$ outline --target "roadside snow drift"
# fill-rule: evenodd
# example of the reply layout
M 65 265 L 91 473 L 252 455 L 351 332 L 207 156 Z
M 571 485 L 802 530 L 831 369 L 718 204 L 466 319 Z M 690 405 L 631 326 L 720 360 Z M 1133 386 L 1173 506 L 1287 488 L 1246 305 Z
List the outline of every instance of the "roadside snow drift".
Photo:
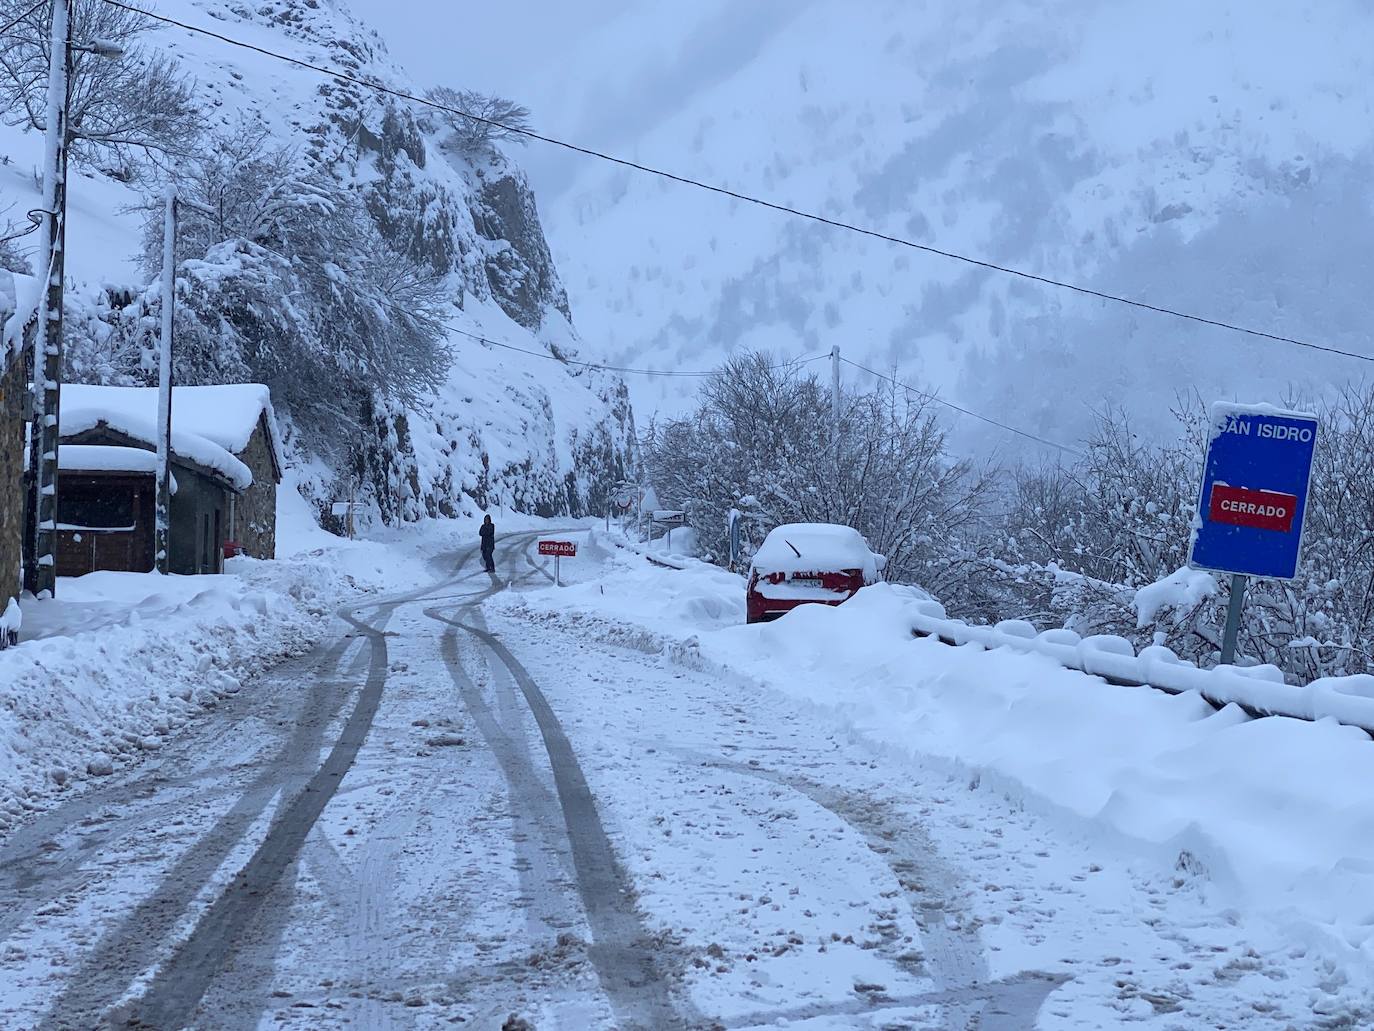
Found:
M 26 602 L 19 646 L 0 652 L 0 831 L 53 793 L 85 777 L 109 775 L 117 765 L 159 748 L 167 736 L 251 678 L 283 659 L 307 651 L 325 630 L 334 610 L 356 594 L 359 579 L 369 583 L 378 546 L 333 540 L 336 547 L 273 563 L 240 558 L 226 562 L 226 576 L 183 576 L 103 572 L 61 582 L 57 601 Z M 19 608 L 5 618 L 20 622 Z
M 972 644 L 956 647 L 912 635 L 915 622 L 929 618 L 934 604 L 919 590 L 878 583 L 840 607 L 804 606 L 772 624 L 741 626 L 742 579 L 704 566 L 668 571 L 627 556 L 602 583 L 527 596 L 528 605 L 636 622 L 659 637 L 668 652 L 745 674 L 749 679 L 839 714 L 861 735 L 901 750 L 979 771 L 979 778 L 1059 816 L 1072 834 L 1086 827 L 1120 841 L 1123 837 L 1168 863 L 1207 872 L 1214 886 L 1255 908 L 1325 929 L 1340 945 L 1374 959 L 1374 859 L 1374 744 L 1366 733 L 1329 720 L 1252 719 L 1233 704 L 1216 711 L 1195 690 L 1172 696 L 1148 689 L 1116 686 L 1063 666 L 1047 654 Z M 1118 659 L 1107 641 L 1081 642 L 1104 660 Z M 1034 628 L 1026 624 L 998 628 L 1007 638 L 1034 636 Z M 1227 676 L 1263 688 L 1283 686 L 1229 672 Z

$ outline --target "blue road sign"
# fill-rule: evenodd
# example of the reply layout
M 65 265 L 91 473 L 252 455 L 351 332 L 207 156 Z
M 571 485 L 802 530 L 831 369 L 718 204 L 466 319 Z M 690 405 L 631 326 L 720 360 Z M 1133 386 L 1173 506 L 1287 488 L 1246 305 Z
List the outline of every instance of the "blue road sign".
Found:
M 1216 404 L 1211 409 L 1212 434 L 1206 457 L 1190 555 L 1191 566 L 1220 572 L 1289 580 L 1296 577 L 1311 470 L 1319 426 L 1315 416 L 1263 406 Z

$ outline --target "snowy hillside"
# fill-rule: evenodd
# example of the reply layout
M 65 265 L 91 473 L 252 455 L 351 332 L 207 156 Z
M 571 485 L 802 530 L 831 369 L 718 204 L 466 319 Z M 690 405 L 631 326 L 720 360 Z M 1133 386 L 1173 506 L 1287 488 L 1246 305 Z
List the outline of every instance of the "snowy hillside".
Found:
M 1354 3 L 1111 4 L 1098 0 L 943 0 L 737 5 L 701 4 L 693 26 L 637 8 L 598 29 L 547 78 L 585 83 L 579 98 L 536 110 L 541 123 L 650 164 L 896 235 L 1104 290 L 1361 351 L 1371 313 L 1364 252 L 1374 221 L 1364 189 L 1372 166 L 1369 68 L 1374 14 Z M 560 159 L 568 181 L 563 196 L 545 196 L 553 243 L 585 335 L 620 360 L 663 367 L 708 367 L 731 350 L 754 345 L 797 356 L 841 346 L 847 357 L 941 388 L 948 396 L 1042 434 L 1070 440 L 1086 427 L 1091 406 L 1128 402 L 1147 426 L 1162 423 L 1175 390 L 1197 388 L 1204 397 L 1277 397 L 1291 384 L 1308 388 L 1362 374 L 1362 365 L 1035 286 L 602 165 Z M 644 409 L 681 407 L 681 383 L 632 383 Z M 627 119 L 611 117 L 614 97 L 633 98 Z M 538 106 L 552 91 L 533 87 L 530 102 Z
M 337 493 L 359 474 L 382 515 L 450 514 L 477 506 L 503 505 L 548 514 L 599 509 L 601 494 L 633 455 L 633 423 L 624 386 L 611 377 L 550 359 L 577 356 L 580 344 L 523 172 L 498 149 L 456 149 L 441 121 L 402 102 L 187 31 L 158 25 L 144 40 L 175 59 L 193 82 L 206 147 L 213 148 L 248 126 L 266 128 L 266 145 L 288 152 L 302 175 L 321 176 L 356 199 L 382 240 L 438 277 L 444 340 L 453 358 L 440 388 L 406 404 L 377 395 L 344 414 L 359 427 L 351 439 L 294 444 L 319 500 Z M 68 331 L 79 336 L 72 358 L 79 379 L 145 382 L 154 367 L 146 354 L 155 292 L 145 292 L 149 271 L 140 265 L 144 195 L 137 189 L 83 167 L 72 174 L 68 273 L 74 280 Z M 379 38 L 340 2 L 300 4 L 283 0 L 253 5 L 183 0 L 159 5 L 157 11 L 270 50 L 291 54 L 418 94 L 430 83 L 414 83 L 388 56 Z M 14 221 L 36 204 L 40 138 L 8 127 L 0 137 L 0 208 Z M 180 329 L 184 313 L 212 325 L 219 311 L 205 308 L 234 294 L 222 285 L 236 257 L 204 261 L 196 251 L 182 256 L 187 300 L 178 311 L 178 340 L 193 340 Z M 303 401 L 299 379 L 309 373 L 286 366 L 269 376 L 288 427 L 355 400 L 324 383 Z M 222 376 L 264 375 L 253 362 L 232 355 Z M 466 333 L 502 342 L 534 354 L 487 346 Z M 104 353 L 125 345 L 145 352 L 109 357 Z M 347 255 L 340 255 L 338 276 L 347 277 Z M 19 240 L 21 254 L 35 237 Z

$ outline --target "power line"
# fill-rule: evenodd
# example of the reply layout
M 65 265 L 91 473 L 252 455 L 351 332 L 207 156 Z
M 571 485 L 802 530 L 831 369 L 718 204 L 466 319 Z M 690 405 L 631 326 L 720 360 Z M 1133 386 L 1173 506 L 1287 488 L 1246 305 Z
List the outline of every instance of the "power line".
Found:
M 1039 284 L 1244 335 L 1374 363 L 1374 357 L 1299 338 L 1282 335 L 1123 296 L 1011 267 L 878 231 L 664 170 L 455 108 L 336 69 L 316 64 L 116 0 L 101 0 L 108 5 L 145 16 L 151 19 L 294 65 L 513 134 L 650 175 L 805 220 Z
M 1077 449 L 1048 439 L 1018 428 L 944 400 L 937 395 L 925 392 L 899 381 L 893 377 L 876 371 L 841 356 L 840 361 L 877 378 L 891 383 L 932 402 L 942 405 L 955 411 L 1019 436 L 1077 457 L 1083 457 L 1083 453 Z
M 493 339 L 436 318 L 411 311 L 391 302 L 368 296 L 367 300 L 394 311 L 406 318 L 427 324 L 433 328 L 460 335 L 484 344 L 530 356 L 569 365 L 622 374 L 656 377 L 708 378 L 718 374 L 720 370 L 658 370 L 624 367 L 584 361 L 533 350 L 503 341 Z M 770 371 L 807 365 L 828 356 L 822 353 L 785 362 L 770 367 Z
M 583 361 L 532 350 L 489 338 L 477 333 L 461 329 L 449 323 L 435 320 L 409 312 L 404 313 L 410 317 L 479 342 L 530 356 L 554 361 L 564 364 L 618 373 L 654 377 L 708 378 L 718 374 L 720 370 L 696 371 L 638 369 Z M 816 355 L 770 367 L 774 369 L 805 365 L 818 360 L 826 355 Z M 385 302 L 378 302 L 387 307 L 396 307 Z

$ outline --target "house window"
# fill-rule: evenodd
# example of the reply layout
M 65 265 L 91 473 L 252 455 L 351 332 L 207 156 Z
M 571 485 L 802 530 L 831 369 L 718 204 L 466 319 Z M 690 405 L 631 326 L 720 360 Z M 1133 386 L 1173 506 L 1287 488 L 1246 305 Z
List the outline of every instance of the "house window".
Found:
M 58 523 L 65 526 L 93 529 L 129 529 L 135 524 L 135 508 L 133 495 L 130 491 L 117 488 L 85 487 L 62 483 L 58 496 Z

